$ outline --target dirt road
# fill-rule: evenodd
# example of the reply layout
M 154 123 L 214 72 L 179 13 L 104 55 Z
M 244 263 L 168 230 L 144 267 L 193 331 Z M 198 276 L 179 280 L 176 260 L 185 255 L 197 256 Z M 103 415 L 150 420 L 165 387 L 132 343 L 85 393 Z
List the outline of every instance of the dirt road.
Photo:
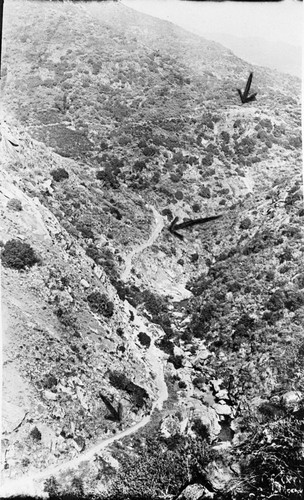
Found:
M 153 212 L 155 219 L 155 225 L 148 240 L 140 245 L 134 247 L 132 251 L 126 256 L 125 261 L 125 269 L 121 276 L 121 280 L 126 281 L 130 275 L 132 264 L 134 257 L 152 245 L 158 237 L 162 230 L 164 226 L 163 218 L 153 206 L 149 205 L 148 206 Z

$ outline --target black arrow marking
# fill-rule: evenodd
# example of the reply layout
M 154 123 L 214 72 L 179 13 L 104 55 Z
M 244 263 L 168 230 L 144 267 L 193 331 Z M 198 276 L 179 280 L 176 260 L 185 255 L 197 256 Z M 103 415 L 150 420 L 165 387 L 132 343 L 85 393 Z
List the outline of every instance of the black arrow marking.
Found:
M 18 147 L 20 145 L 13 142 L 9 139 L 7 139 L 10 144 L 15 147 Z
M 177 229 L 182 229 L 188 227 L 198 224 L 203 224 L 208 222 L 219 218 L 222 217 L 222 214 L 218 215 L 212 216 L 205 218 L 193 219 L 177 224 L 178 218 L 179 217 L 175 217 L 173 221 L 171 223 L 169 227 L 169 231 L 180 239 L 183 240 L 183 236 L 175 231 L 179 230 Z
M 175 231 L 178 219 L 178 217 L 175 217 L 168 228 L 171 233 L 176 236 L 180 239 L 183 240 L 184 238 L 183 236 Z
M 242 92 L 240 89 L 237 89 L 238 92 L 240 96 L 242 104 L 244 104 L 250 102 L 257 100 L 256 99 L 257 92 L 249 96 L 250 88 L 252 81 L 253 76 L 253 72 L 251 72 L 247 81 L 245 89 L 243 93 Z

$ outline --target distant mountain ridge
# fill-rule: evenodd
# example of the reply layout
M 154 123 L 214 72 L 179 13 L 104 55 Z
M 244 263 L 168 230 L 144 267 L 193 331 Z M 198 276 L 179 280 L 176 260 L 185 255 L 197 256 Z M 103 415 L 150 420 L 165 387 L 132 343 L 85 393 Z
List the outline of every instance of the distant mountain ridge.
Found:
M 274 42 L 258 37 L 253 37 L 243 38 L 223 33 L 206 33 L 204 36 L 208 39 L 216 41 L 233 51 L 236 56 L 240 57 L 250 63 L 275 69 L 281 72 L 290 74 L 302 78 L 302 52 L 301 47 L 282 42 Z

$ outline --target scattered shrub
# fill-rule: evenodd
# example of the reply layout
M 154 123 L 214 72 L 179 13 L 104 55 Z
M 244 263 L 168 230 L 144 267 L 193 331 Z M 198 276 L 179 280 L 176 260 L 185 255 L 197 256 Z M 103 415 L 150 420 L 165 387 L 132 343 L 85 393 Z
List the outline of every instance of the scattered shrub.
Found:
M 230 140 L 230 136 L 228 132 L 224 131 L 222 131 L 220 135 L 220 137 L 226 145 L 227 144 L 228 144 Z
M 201 208 L 201 207 L 198 203 L 194 203 L 196 204 L 193 204 L 192 209 L 195 213 L 200 212 Z
M 138 337 L 139 340 L 142 345 L 146 347 L 149 347 L 151 343 L 151 338 L 144 332 L 139 332 Z
M 115 156 L 114 156 L 109 160 L 113 173 L 117 174 L 118 172 L 119 174 L 120 169 L 123 168 L 124 164 L 124 160 Z
M 144 155 L 149 157 L 155 155 L 157 153 L 157 149 L 155 147 L 149 146 L 147 146 L 143 148 L 142 151 Z
M 84 221 L 79 221 L 76 225 L 76 229 L 80 232 L 83 237 L 83 238 L 90 239 L 94 239 L 94 234 L 89 224 L 90 223 L 82 222 Z
M 145 140 L 143 139 L 141 139 L 138 143 L 138 147 L 142 149 L 148 146 L 147 145 L 147 144 Z
M 40 262 L 39 258 L 36 256 L 34 251 L 30 245 L 19 240 L 11 239 L 5 244 L 1 254 L 2 265 L 5 267 L 14 268 L 12 269 L 22 270 L 27 267 L 31 267 L 36 263 Z
M 271 245 L 276 245 L 280 244 L 284 241 L 281 237 L 277 237 L 275 233 L 267 229 L 257 233 L 256 233 L 249 243 L 244 247 L 243 252 L 244 255 L 249 255 L 252 253 L 257 253 Z
M 278 258 L 281 265 L 284 262 L 293 260 L 292 259 L 292 252 L 290 248 L 289 247 L 285 247 L 282 253 L 278 255 Z
M 234 325 L 234 335 L 235 335 L 239 336 L 237 337 L 248 336 L 249 331 L 253 329 L 254 328 L 255 320 L 247 314 L 246 313 L 241 316 L 241 317 L 238 322 Z
M 203 423 L 200 418 L 194 418 L 193 423 L 191 428 L 199 437 L 204 439 L 209 440 L 210 436 L 209 428 L 205 425 Z
M 74 329 L 76 328 L 77 320 L 76 316 L 75 316 L 70 312 L 64 308 L 60 307 L 59 307 L 54 311 L 59 320 L 61 324 L 67 328 L 71 328 Z
M 51 174 L 53 178 L 56 182 L 60 182 L 61 181 L 69 178 L 69 175 L 67 171 L 63 168 L 59 168 L 51 171 Z
M 213 303 L 206 303 L 200 310 L 198 314 L 195 314 L 190 325 L 194 336 L 201 338 L 203 334 L 207 332 L 209 328 L 209 324 L 214 316 L 215 311 L 215 307 Z
M 210 152 L 209 154 L 206 154 L 202 159 L 202 164 L 205 166 L 211 166 L 213 163 L 213 156 Z
M 242 220 L 240 224 L 240 228 L 243 229 L 247 229 L 251 226 L 251 222 L 250 218 L 246 218 Z
M 93 244 L 90 244 L 86 249 L 86 253 L 96 264 L 100 264 L 99 263 L 100 258 L 101 260 L 102 254 L 98 248 Z
M 104 169 L 106 170 L 97 171 L 96 175 L 96 179 L 104 182 L 106 186 L 113 187 L 111 188 L 116 189 L 119 187 L 119 183 L 115 176 L 113 174 L 109 169 Z
M 199 192 L 199 195 L 204 198 L 210 198 L 211 196 L 211 192 L 209 187 L 202 186 Z
M 195 253 L 190 255 L 190 259 L 191 263 L 194 263 L 198 261 L 199 257 L 198 253 Z
M 175 196 L 175 197 L 177 200 L 181 200 L 183 199 L 183 195 L 182 191 L 176 191 Z
M 122 328 L 120 327 L 118 327 L 116 331 L 116 334 L 121 337 L 125 336 L 124 335 L 124 332 Z
M 287 309 L 291 311 L 295 311 L 304 305 L 304 292 L 300 291 L 295 291 L 291 290 L 286 292 L 285 301 L 284 299 L 284 304 Z
M 41 441 L 41 433 L 37 427 L 35 427 L 31 430 L 30 435 L 34 441 Z
M 97 291 L 98 292 L 92 292 L 87 298 L 87 300 L 93 312 L 95 312 L 99 313 L 108 318 L 112 317 L 112 316 L 114 312 L 114 306 L 113 302 L 110 301 L 105 294 L 101 294 L 101 293 Z
M 15 198 L 11 198 L 8 202 L 7 204 L 7 208 L 8 208 L 15 211 L 22 211 L 22 204 L 20 200 Z
M 161 176 L 160 172 L 155 172 L 152 177 L 151 180 L 152 183 L 156 184 L 160 181 L 161 177 Z
M 168 362 L 172 363 L 176 370 L 183 367 L 183 357 L 181 355 L 177 355 L 171 354 L 168 359 Z
M 45 389 L 50 389 L 55 386 L 57 385 L 58 381 L 56 377 L 51 374 L 46 374 L 42 381 L 42 384 Z
M 276 290 L 271 296 L 267 303 L 266 302 L 266 306 L 270 311 L 274 311 L 279 310 L 284 308 L 285 297 L 285 293 L 281 290 Z
M 137 172 L 141 172 L 146 169 L 146 163 L 143 161 L 138 160 L 134 163 L 133 168 L 133 170 Z
M 174 173 L 174 172 L 170 174 L 170 179 L 171 181 L 176 183 L 180 181 L 182 178 L 182 174 L 183 173 L 179 172 Z

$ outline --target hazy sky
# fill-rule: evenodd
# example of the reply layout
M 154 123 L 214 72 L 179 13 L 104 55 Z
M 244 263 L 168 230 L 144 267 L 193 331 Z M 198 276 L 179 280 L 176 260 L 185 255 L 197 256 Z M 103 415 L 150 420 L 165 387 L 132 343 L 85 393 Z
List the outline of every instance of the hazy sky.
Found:
M 191 2 L 180 0 L 122 0 L 123 4 L 146 13 L 172 22 L 203 36 L 206 33 L 223 33 L 243 37 L 261 37 L 273 41 L 283 41 L 295 45 L 302 45 L 303 21 L 303 3 L 296 0 L 287 0 L 272 3 L 264 2 L 214 2 L 210 1 L 204 2 Z

